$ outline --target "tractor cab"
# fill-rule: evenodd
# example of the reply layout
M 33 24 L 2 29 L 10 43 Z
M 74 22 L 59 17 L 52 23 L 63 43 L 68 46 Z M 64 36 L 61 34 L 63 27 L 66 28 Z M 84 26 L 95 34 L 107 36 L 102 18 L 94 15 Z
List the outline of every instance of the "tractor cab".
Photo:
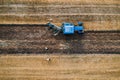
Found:
M 66 22 L 65 22 L 63 23 L 62 24 L 62 28 L 63 34 L 74 34 L 74 24 Z

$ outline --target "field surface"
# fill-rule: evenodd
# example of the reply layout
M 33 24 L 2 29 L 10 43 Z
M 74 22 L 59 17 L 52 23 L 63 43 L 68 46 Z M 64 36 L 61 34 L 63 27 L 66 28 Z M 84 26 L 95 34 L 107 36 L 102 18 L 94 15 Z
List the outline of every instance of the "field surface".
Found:
M 109 55 L 103 54 L 105 55 L 98 54 L 80 55 L 77 54 L 73 55 L 51 55 L 45 54 L 47 55 L 0 55 L 0 80 L 119 80 L 120 78 L 120 55 Z M 47 59 L 49 58 L 50 60 Z
M 33 4 L 31 5 L 40 4 L 38 5 L 42 4 L 40 5 L 51 4 L 56 4 L 54 5 L 58 4 L 56 5 L 61 4 L 62 5 L 67 4 L 72 5 L 73 4 L 77 4 L 75 5 L 79 4 L 77 5 L 84 4 L 120 4 L 119 2 L 120 2 L 119 0 L 0 0 L 0 3 L 3 4 L 19 4 L 17 3 L 26 4 Z
M 0 0 L 0 80 L 120 80 L 120 0 Z M 70 35 L 66 36 L 61 33 L 57 36 L 53 36 L 52 30 L 50 32 L 46 26 L 42 26 L 39 24 L 46 24 L 47 22 L 51 22 L 59 26 L 63 22 L 72 22 L 76 24 L 78 21 L 82 21 L 84 23 L 85 33 L 80 35 L 76 33 L 74 35 Z
M 44 26 L 39 26 L 35 25 L 29 26 L 31 25 L 16 26 L 8 25 L 4 26 L 0 26 L 0 54 L 6 54 L 4 53 L 11 54 L 15 54 L 17 53 L 22 54 L 26 53 L 30 54 L 34 53 L 38 54 L 51 53 L 60 53 L 71 54 L 76 53 L 80 54 L 85 53 L 98 53 L 96 54 L 102 53 L 102 54 L 104 53 L 113 54 L 111 53 L 118 54 L 120 53 L 120 31 L 85 31 L 85 33 L 83 34 L 77 34 L 77 31 L 74 35 L 70 35 L 66 36 L 61 33 L 57 36 L 53 36 L 53 31 L 48 30 L 48 28 Z
M 86 30 L 120 30 L 120 1 L 118 0 L 1 0 L 0 3 L 0 24 L 26 24 L 24 23 L 33 24 L 45 24 L 50 21 L 58 25 L 59 25 L 63 22 L 72 22 L 76 24 L 77 24 L 78 21 L 80 21 L 84 22 L 84 26 Z

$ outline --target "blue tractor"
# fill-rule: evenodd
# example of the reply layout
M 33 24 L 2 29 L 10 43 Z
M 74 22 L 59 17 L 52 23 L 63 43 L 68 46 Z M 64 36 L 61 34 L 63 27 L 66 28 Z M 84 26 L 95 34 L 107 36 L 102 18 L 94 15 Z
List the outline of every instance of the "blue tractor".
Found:
M 47 22 L 47 26 L 48 26 L 50 30 L 51 28 L 54 32 L 55 37 L 57 35 L 61 32 L 65 35 L 70 35 L 76 33 L 74 32 L 78 32 L 78 34 L 80 34 L 84 33 L 84 29 L 83 24 L 82 22 L 78 22 L 78 25 L 73 25 L 75 24 L 67 22 L 61 23 L 63 24 L 59 27 L 49 22 L 48 24 Z

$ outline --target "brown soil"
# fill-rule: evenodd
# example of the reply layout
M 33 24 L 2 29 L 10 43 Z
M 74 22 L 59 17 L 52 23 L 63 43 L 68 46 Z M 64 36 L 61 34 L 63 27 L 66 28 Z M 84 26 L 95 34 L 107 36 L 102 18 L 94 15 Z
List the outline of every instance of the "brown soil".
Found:
M 74 35 L 68 36 L 62 35 L 62 33 L 59 34 L 61 35 L 55 36 L 52 35 L 52 31 L 49 31 L 47 27 L 41 26 L 5 26 L 1 26 L 0 31 L 0 53 L 8 53 L 6 54 L 13 53 L 39 53 L 37 54 L 46 53 L 70 53 L 68 54 L 77 53 L 119 53 L 120 51 L 120 45 L 119 47 L 120 39 L 120 31 L 88 31 L 83 34 L 79 35 L 77 33 Z M 46 50 L 45 48 L 47 47 L 48 49 Z

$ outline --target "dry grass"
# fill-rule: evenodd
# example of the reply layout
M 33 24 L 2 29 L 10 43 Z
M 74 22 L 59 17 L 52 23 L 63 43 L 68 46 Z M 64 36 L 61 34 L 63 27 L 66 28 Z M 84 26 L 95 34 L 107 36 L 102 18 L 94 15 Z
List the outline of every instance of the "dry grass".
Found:
M 120 78 L 120 55 L 95 54 L 85 55 L 73 54 L 75 55 L 0 55 L 0 80 L 119 80 Z M 52 59 L 49 61 L 45 60 L 48 58 Z
M 89 16 L 89 19 L 86 17 L 88 17 L 87 15 L 85 16 L 81 16 L 81 18 L 78 18 L 76 15 L 76 18 L 72 18 L 71 16 L 66 18 L 65 16 L 60 17 L 58 18 L 54 16 L 49 17 L 43 16 L 34 16 L 28 17 L 30 16 L 26 17 L 28 16 L 23 17 L 5 16 L 6 17 L 1 16 L 0 20 L 0 24 L 45 24 L 50 21 L 49 20 L 51 17 L 53 20 L 52 22 L 56 24 L 57 25 L 61 26 L 61 23 L 64 22 L 72 22 L 76 24 L 77 24 L 78 21 L 82 21 L 84 24 L 85 30 L 120 30 L 120 25 L 119 27 L 120 23 L 119 20 L 119 16 L 117 17 L 118 16 L 114 17 L 115 16 L 111 17 L 110 16 L 106 17 L 100 16 L 102 17 L 95 16 L 91 17 L 93 16 Z M 93 21 L 91 20 L 90 19 L 93 18 L 94 17 Z M 100 19 L 104 19 L 102 20 L 100 20 Z M 108 18 L 108 20 L 106 19 Z M 88 20 L 87 22 L 87 18 Z M 99 19 L 98 21 L 97 19 L 98 19 Z
M 9 4 L 14 7 L 10 8 L 12 7 L 5 8 L 3 7 L 0 12 L 0 24 L 35 24 L 45 23 L 49 22 L 49 20 L 53 19 L 53 23 L 60 25 L 63 22 L 70 22 L 77 23 L 75 22 L 80 21 L 84 22 L 85 29 L 88 30 L 120 30 L 120 19 L 119 10 L 119 6 L 113 7 L 111 6 L 115 4 L 120 4 L 120 1 L 118 0 L 0 0 L 0 4 Z M 94 10 L 92 7 L 88 9 L 86 9 L 86 6 L 82 11 L 79 7 L 79 9 L 75 8 L 69 8 L 69 9 L 66 7 L 61 8 L 58 10 L 59 8 L 50 8 L 50 9 L 47 7 L 43 9 L 41 8 L 38 9 L 33 6 L 33 5 L 37 6 L 37 3 L 40 7 L 42 5 L 46 6 L 48 4 L 53 6 L 57 4 L 63 4 L 61 5 L 68 4 L 70 7 L 70 5 L 81 4 L 86 4 L 90 5 L 94 4 L 98 4 L 99 6 L 96 5 L 97 7 L 102 6 L 102 7 L 104 6 L 100 4 L 112 4 L 107 6 L 111 7 L 112 8 L 108 8 L 106 6 L 104 10 L 104 8 L 98 8 L 98 9 L 94 7 Z M 24 5 L 24 4 L 27 4 L 34 7 L 29 9 L 26 7 L 27 8 L 23 8 L 28 5 Z M 15 6 L 23 6 L 23 7 L 19 7 L 15 8 Z M 81 12 L 80 12 L 76 10 L 81 10 Z M 36 15 L 35 11 L 38 11 Z M 72 10 L 76 9 L 75 10 L 75 11 Z M 65 16 L 64 14 L 65 11 Z M 85 8 L 86 10 L 84 10 Z M 15 5 L 12 5 L 13 4 Z M 15 9 L 17 10 L 14 10 Z M 29 12 L 30 11 L 32 12 Z M 12 13 L 14 14 L 11 14 Z
M 120 4 L 119 0 L 0 0 L 0 4 L 12 4 L 10 3 L 14 4 L 18 3 L 17 4 L 19 3 L 20 5 L 20 3 L 25 4 Z

